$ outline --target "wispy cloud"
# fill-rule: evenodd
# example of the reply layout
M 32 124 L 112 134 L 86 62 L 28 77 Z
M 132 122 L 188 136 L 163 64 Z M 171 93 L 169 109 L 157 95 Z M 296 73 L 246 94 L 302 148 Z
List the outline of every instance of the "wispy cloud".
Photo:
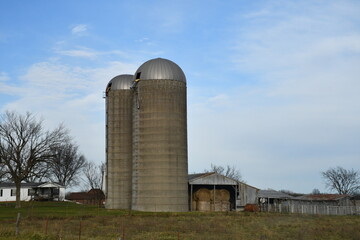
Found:
M 348 17 L 360 23 L 360 18 L 356 11 L 350 11 L 352 3 L 348 2 L 341 7 L 335 4 L 329 4 L 320 8 L 313 8 L 312 4 L 285 4 L 281 7 L 267 6 L 241 17 L 236 21 L 246 21 L 248 24 L 234 24 L 233 53 L 230 57 L 239 74 L 238 82 L 241 82 L 241 74 L 249 74 L 259 82 L 245 87 L 236 86 L 223 93 L 232 101 L 226 101 L 226 108 L 219 109 L 213 102 L 226 100 L 219 95 L 201 105 L 193 105 L 189 107 L 189 118 L 197 120 L 189 123 L 189 155 L 194 158 L 192 162 L 197 169 L 200 165 L 225 159 L 230 164 L 242 163 L 241 168 L 247 179 L 256 186 L 265 188 L 270 169 L 275 174 L 289 174 L 303 172 L 303 177 L 312 175 L 311 180 L 318 179 L 317 186 L 311 186 L 321 188 L 320 171 L 331 166 L 360 167 L 357 163 L 360 155 L 359 145 L 360 125 L 360 85 L 359 78 L 360 74 L 359 33 L 353 22 L 349 23 Z M 299 179 L 289 176 L 287 187 L 294 190 L 299 183 Z M 273 179 L 271 188 L 281 188 L 284 184 L 283 179 Z M 215 151 L 204 149 L 217 149 Z
M 81 149 L 86 153 L 86 157 L 92 160 L 100 161 L 105 158 L 102 152 L 97 149 L 104 149 L 104 143 L 103 139 L 104 133 L 104 101 L 102 97 L 102 89 L 104 90 L 108 82 L 117 75 L 123 73 L 131 73 L 135 72 L 137 66 L 131 64 L 120 62 L 108 62 L 102 67 L 95 68 L 82 66 L 74 66 L 60 62 L 55 61 L 53 62 L 41 62 L 33 64 L 29 67 L 24 75 L 20 76 L 21 81 L 15 87 L 6 82 L 0 82 L 1 90 L 6 89 L 11 89 L 13 94 L 17 99 L 3 106 L 2 110 L 9 109 L 15 109 L 20 112 L 32 111 L 44 117 L 47 127 L 54 127 L 62 122 L 71 130 L 71 133 L 81 145 Z
M 10 78 L 9 78 L 7 73 L 5 72 L 0 72 L 0 82 L 8 81 Z
M 74 34 L 81 34 L 85 33 L 88 29 L 88 26 L 85 24 L 79 24 L 71 27 L 71 32 Z
M 225 94 L 218 94 L 218 95 L 211 97 L 208 99 L 208 103 L 215 107 L 221 107 L 223 108 L 230 104 L 230 99 L 229 95 Z
M 84 47 L 79 47 L 71 49 L 63 49 L 63 47 L 59 43 L 56 48 L 54 50 L 55 53 L 61 55 L 59 56 L 64 56 L 75 57 L 84 58 L 93 60 L 100 56 L 111 56 L 111 55 L 124 57 L 128 57 L 130 55 L 129 54 L 123 51 L 118 50 L 104 51 L 98 51 L 90 48 Z
M 150 38 L 145 37 L 141 38 L 134 41 L 139 42 L 141 43 L 143 42 L 147 42 L 150 40 L 148 39 Z
M 72 50 L 61 50 L 56 52 L 60 54 L 61 55 L 75 57 L 80 57 L 93 59 L 97 57 L 97 56 L 101 54 L 101 53 L 94 51 L 90 49 L 74 49 Z

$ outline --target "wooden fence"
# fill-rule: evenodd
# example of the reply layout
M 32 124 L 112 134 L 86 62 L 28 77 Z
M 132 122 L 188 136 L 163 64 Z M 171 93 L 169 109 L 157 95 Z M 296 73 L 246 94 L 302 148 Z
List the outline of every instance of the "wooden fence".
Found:
M 331 215 L 360 215 L 360 206 L 340 206 L 318 205 L 310 205 L 288 204 L 275 204 L 267 205 L 269 204 L 265 204 L 260 206 L 261 211 L 268 212 L 298 213 L 303 214 L 308 214 Z

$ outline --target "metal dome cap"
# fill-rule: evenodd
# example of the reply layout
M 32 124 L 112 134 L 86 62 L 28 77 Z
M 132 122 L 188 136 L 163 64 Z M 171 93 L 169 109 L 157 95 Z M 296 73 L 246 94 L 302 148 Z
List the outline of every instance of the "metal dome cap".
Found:
M 186 78 L 184 73 L 180 67 L 175 63 L 167 59 L 159 58 L 155 58 L 157 59 L 152 59 L 147 61 L 140 66 L 135 73 L 135 81 L 136 79 L 145 80 L 174 80 L 181 81 L 186 83 Z
M 107 91 L 111 90 L 115 90 L 130 89 L 134 76 L 134 75 L 127 74 L 123 74 L 115 77 L 110 80 L 106 88 Z

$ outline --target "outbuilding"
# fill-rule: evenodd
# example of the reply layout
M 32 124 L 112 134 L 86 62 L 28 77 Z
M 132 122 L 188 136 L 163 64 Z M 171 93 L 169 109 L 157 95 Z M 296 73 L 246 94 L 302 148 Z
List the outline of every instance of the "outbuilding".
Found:
M 333 206 L 352 206 L 351 196 L 350 195 L 334 194 L 308 194 L 310 195 L 305 195 L 297 197 L 292 200 L 292 204 L 299 205 L 304 205 Z
M 103 206 L 105 201 L 105 196 L 104 192 L 100 189 L 91 189 L 90 191 L 86 192 L 75 192 L 71 193 L 67 196 L 66 197 L 67 200 L 83 204 L 99 206 Z
M 228 211 L 241 209 L 248 204 L 257 204 L 257 194 L 259 189 L 251 186 L 244 183 L 217 173 L 215 172 L 208 173 L 188 174 L 189 186 L 189 199 L 190 211 Z

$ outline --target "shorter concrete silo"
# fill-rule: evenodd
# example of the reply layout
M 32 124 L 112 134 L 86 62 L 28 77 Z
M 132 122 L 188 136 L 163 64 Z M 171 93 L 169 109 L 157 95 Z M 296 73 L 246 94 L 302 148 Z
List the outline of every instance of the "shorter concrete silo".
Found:
M 131 199 L 132 163 L 132 106 L 133 92 L 130 88 L 133 80 L 133 75 L 119 75 L 111 80 L 108 84 L 106 90 L 106 172 L 106 208 L 113 209 L 131 209 Z

